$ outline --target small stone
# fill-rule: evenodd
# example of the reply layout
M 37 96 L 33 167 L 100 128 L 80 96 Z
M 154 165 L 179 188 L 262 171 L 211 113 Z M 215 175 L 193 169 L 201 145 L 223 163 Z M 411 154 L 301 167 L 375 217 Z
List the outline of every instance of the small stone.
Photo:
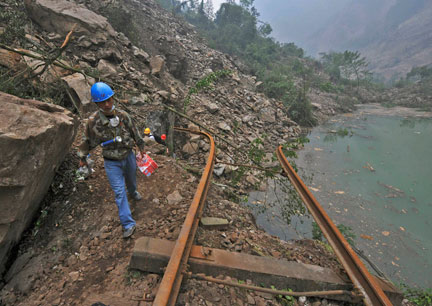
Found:
M 74 255 L 72 255 L 68 257 L 66 261 L 66 265 L 69 267 L 73 266 L 74 265 L 78 262 L 76 256 Z
M 163 70 L 165 63 L 165 61 L 160 55 L 150 58 L 150 62 L 151 72 L 153 75 L 158 74 Z
M 74 272 L 70 272 L 69 275 L 69 276 L 73 282 L 77 281 L 79 277 L 79 272 L 75 271 Z
M 229 223 L 228 220 L 220 218 L 212 217 L 202 217 L 200 221 L 201 226 L 207 229 L 214 229 L 223 230 L 227 228 Z
M 307 298 L 305 296 L 301 296 L 300 298 L 299 296 L 299 303 L 305 304 L 304 303 L 306 302 Z
M 110 234 L 111 233 L 102 233 L 100 237 L 102 238 L 100 239 L 105 239 L 109 238 Z
M 276 251 L 271 251 L 271 255 L 276 258 L 281 258 L 282 254 L 280 252 Z
M 219 128 L 227 132 L 230 131 L 231 131 L 231 127 L 226 123 L 224 122 L 220 122 L 218 125 Z
M 214 167 L 213 172 L 215 175 L 219 177 L 220 176 L 224 173 L 225 167 L 226 169 L 225 165 L 220 164 L 216 164 Z
M 214 113 L 216 113 L 220 109 L 218 105 L 214 103 L 211 102 L 205 105 L 206 109 L 207 108 L 209 112 L 213 114 Z
M 101 59 L 98 64 L 97 67 L 98 71 L 100 72 L 101 76 L 106 77 L 114 76 L 114 75 L 118 74 L 118 73 L 115 66 L 107 60 Z
M 183 198 L 180 194 L 179 191 L 175 190 L 174 192 L 167 196 L 167 200 L 169 205 L 174 205 L 179 203 Z
M 198 144 L 189 142 L 188 142 L 183 146 L 182 150 L 183 152 L 191 155 L 197 152 L 199 147 L 198 148 Z
M 255 300 L 251 295 L 247 294 L 247 300 L 248 304 L 253 305 L 257 304 L 256 303 Z

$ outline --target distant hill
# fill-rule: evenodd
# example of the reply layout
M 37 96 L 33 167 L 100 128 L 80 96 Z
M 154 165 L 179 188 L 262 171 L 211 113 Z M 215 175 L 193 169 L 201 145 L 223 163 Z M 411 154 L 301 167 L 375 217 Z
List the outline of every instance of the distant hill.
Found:
M 308 49 L 316 52 L 341 51 L 348 49 L 361 51 L 370 61 L 372 70 L 387 79 L 403 75 L 410 71 L 411 67 L 432 64 L 432 1 L 424 0 L 383 0 L 379 1 L 369 0 L 357 1 L 353 0 L 320 30 L 310 36 L 307 43 Z

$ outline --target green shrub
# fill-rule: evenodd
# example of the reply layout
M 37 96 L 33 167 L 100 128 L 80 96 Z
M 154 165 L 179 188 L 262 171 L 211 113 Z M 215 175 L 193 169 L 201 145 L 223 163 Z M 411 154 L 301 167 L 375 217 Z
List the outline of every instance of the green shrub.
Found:
M 432 289 L 430 288 L 425 289 L 415 288 L 411 288 L 404 284 L 401 284 L 401 288 L 404 294 L 405 298 L 407 298 L 409 301 L 415 305 L 422 306 L 428 306 L 432 305 Z
M 24 28 L 27 21 L 28 23 L 27 15 L 25 12 L 24 1 L 9 0 L 3 0 L 2 3 L 0 13 L 0 26 L 6 27 L 1 35 L 0 33 L 0 41 L 6 44 L 11 44 L 17 40 L 19 41 L 23 41 L 25 37 L 25 30 Z
M 338 92 L 338 88 L 331 82 L 327 81 L 329 82 L 321 83 L 319 86 L 320 90 L 330 93 L 334 93 Z

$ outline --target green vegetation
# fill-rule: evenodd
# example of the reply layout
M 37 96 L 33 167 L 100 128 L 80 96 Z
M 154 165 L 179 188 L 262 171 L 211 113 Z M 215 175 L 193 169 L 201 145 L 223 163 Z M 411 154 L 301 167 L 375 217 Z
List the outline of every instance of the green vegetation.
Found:
M 412 68 L 410 72 L 407 74 L 406 78 L 407 80 L 412 79 L 416 79 L 421 81 L 425 81 L 429 79 L 432 79 L 432 65 L 431 67 L 425 66 L 419 66 L 421 67 L 416 67 Z
M 361 57 L 361 54 L 357 51 L 354 52 L 346 50 L 346 51 L 342 53 L 334 52 L 324 53 L 320 53 L 321 59 L 325 70 L 330 76 L 332 81 L 339 83 L 351 83 L 348 81 L 355 77 L 358 90 L 361 81 L 369 82 L 371 75 L 367 68 L 368 64 L 365 57 Z
M 350 245 L 355 246 L 354 241 L 356 237 L 356 236 L 351 227 L 347 226 L 343 224 L 338 224 L 337 227 L 341 233 L 345 238 Z M 312 222 L 312 238 L 316 240 L 322 241 L 324 239 L 323 234 L 316 222 Z
M 186 114 L 186 109 L 189 104 L 190 104 L 192 95 L 206 89 L 211 89 L 213 84 L 221 78 L 229 75 L 233 73 L 229 70 L 220 70 L 209 74 L 201 79 L 196 83 L 194 87 L 190 88 L 186 97 L 184 101 L 184 111 Z
M 336 93 L 348 90 L 343 84 L 351 84 L 349 79 L 354 75 L 357 86 L 369 76 L 365 59 L 357 52 L 345 51 L 344 56 L 345 64 L 343 72 L 336 73 L 338 82 L 316 74 L 317 70 L 322 70 L 322 64 L 310 58 L 305 57 L 304 50 L 292 43 L 280 43 L 270 36 L 272 29 L 270 25 L 259 20 L 259 13 L 254 6 L 254 0 L 241 0 L 238 5 L 235 1 L 228 1 L 222 4 L 219 10 L 213 15 L 211 0 L 189 0 L 185 1 L 173 0 L 158 0 L 161 6 L 184 18 L 195 26 L 206 39 L 211 47 L 222 51 L 242 60 L 246 65 L 250 73 L 255 74 L 262 84 L 257 88 L 269 97 L 282 101 L 289 116 L 300 124 L 306 126 L 314 126 L 317 122 L 313 116 L 311 104 L 308 98 L 308 92 L 311 87 L 320 89 L 330 93 Z
M 277 294 L 276 299 L 281 305 L 288 306 L 290 306 L 295 305 L 294 301 L 294 297 L 287 295 L 278 295 Z M 284 289 L 283 291 L 291 292 L 294 290 L 290 289 Z M 275 286 L 273 285 L 271 285 L 271 289 L 276 290 L 277 290 Z
M 20 41 L 24 41 L 25 36 L 25 32 L 24 28 L 27 21 L 28 22 L 27 16 L 25 12 L 24 1 L 9 0 L 5 0 L 0 3 L 0 41 L 6 44 L 11 44 L 17 40 Z
M 48 209 L 43 208 L 42 210 L 41 208 L 40 214 L 36 221 L 35 220 L 34 226 L 32 230 L 32 236 L 36 236 L 39 232 L 43 224 L 46 220 L 48 215 Z
M 427 306 L 432 305 L 432 290 L 431 288 L 423 289 L 415 288 L 411 288 L 404 284 L 401 284 L 401 288 L 404 294 L 404 297 L 408 299 L 409 301 L 415 305 L 422 306 Z
M 143 276 L 142 272 L 138 271 L 140 270 L 128 269 L 125 273 L 124 275 L 126 283 L 130 286 L 131 285 L 137 280 L 142 278 Z

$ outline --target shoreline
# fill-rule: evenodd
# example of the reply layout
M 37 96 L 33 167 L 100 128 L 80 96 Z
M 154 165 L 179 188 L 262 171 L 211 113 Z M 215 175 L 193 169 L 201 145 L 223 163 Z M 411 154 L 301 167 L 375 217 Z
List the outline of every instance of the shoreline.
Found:
M 357 109 L 351 113 L 346 113 L 353 115 L 357 112 L 360 112 L 360 114 L 372 115 L 393 116 L 409 117 L 420 118 L 432 118 L 432 112 L 424 111 L 420 110 L 416 108 L 412 108 L 400 106 L 396 106 L 388 108 L 378 103 L 370 103 L 366 104 L 359 104 L 355 105 Z

